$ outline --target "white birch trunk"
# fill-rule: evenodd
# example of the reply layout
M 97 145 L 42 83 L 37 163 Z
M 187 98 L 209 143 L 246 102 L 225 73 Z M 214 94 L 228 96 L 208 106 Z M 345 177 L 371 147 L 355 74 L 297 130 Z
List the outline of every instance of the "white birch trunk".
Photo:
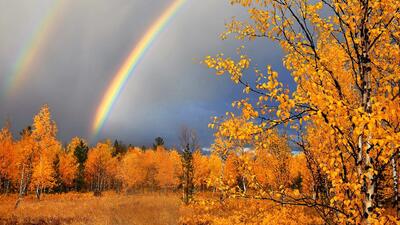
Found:
M 400 208 L 399 195 L 398 182 L 397 165 L 398 156 L 397 155 L 393 157 L 391 161 L 392 167 L 393 186 L 394 198 L 393 200 L 394 204 L 395 209 L 396 207 L 397 217 L 399 217 L 400 215 Z

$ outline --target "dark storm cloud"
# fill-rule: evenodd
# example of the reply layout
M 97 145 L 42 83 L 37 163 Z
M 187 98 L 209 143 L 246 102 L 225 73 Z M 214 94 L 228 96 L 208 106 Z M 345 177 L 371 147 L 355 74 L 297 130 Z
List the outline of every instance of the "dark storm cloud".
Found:
M 222 41 L 217 37 L 224 29 L 224 23 L 235 15 L 243 16 L 246 12 L 240 8 L 231 6 L 227 0 L 189 0 L 157 39 L 135 71 L 115 105 L 98 138 L 119 138 L 125 142 L 137 145 L 150 144 L 156 136 L 163 136 L 169 146 L 178 145 L 177 134 L 181 126 L 185 125 L 196 129 L 203 146 L 208 146 L 212 140 L 212 133 L 207 127 L 210 117 L 222 114 L 230 108 L 230 102 L 238 97 L 241 91 L 231 83 L 227 77 L 217 77 L 209 70 L 199 63 L 204 56 L 221 52 L 234 55 L 235 48 L 243 44 L 234 40 Z M 59 128 L 59 136 L 64 142 L 76 135 L 88 137 L 95 112 L 104 92 L 121 64 L 136 43 L 149 27 L 172 1 L 162 0 L 84 0 L 73 0 L 66 3 L 39 54 L 22 83 L 18 85 L 16 95 L 0 98 L 1 119 L 11 119 L 15 131 L 31 123 L 33 114 L 38 110 L 41 104 L 49 103 Z M 29 34 L 48 7 L 50 0 L 20 0 L 16 1 L 0 0 L 0 70 L 0 82 L 4 82 L 9 75 L 20 47 L 28 38 Z M 248 54 L 256 58 L 255 63 L 261 66 L 271 64 L 283 72 L 280 51 L 269 42 L 259 41 L 253 43 L 246 43 Z

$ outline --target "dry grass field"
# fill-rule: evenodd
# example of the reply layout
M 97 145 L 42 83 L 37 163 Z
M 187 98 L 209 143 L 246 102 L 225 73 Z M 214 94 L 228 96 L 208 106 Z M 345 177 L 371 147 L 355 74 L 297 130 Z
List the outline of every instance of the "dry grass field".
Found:
M 18 208 L 13 209 L 17 195 L 0 196 L 0 225 L 61 225 L 65 224 L 78 225 L 187 225 L 235 224 L 239 225 L 258 224 L 293 225 L 301 224 L 308 225 L 324 224 L 315 211 L 309 208 L 283 206 L 264 201 L 243 199 L 227 199 L 220 205 L 218 196 L 211 193 L 198 193 L 195 203 L 185 206 L 181 201 L 179 193 L 147 193 L 127 195 L 109 192 L 100 197 L 94 197 L 92 193 L 75 193 L 46 195 L 39 201 L 32 195 L 25 198 L 20 204 Z M 389 210 L 389 214 L 394 214 L 394 210 Z
M 0 224 L 30 225 L 37 224 L 43 225 L 48 224 L 54 225 L 59 224 L 94 224 L 131 224 L 166 225 L 178 223 L 181 202 L 177 194 L 160 194 L 156 193 L 148 194 L 124 195 L 118 195 L 111 193 L 105 193 L 101 198 L 95 197 L 91 194 L 86 194 L 68 193 L 70 194 L 52 195 L 48 195 L 39 201 L 32 196 L 26 197 L 15 211 L 14 208 L 16 196 L 0 197 Z

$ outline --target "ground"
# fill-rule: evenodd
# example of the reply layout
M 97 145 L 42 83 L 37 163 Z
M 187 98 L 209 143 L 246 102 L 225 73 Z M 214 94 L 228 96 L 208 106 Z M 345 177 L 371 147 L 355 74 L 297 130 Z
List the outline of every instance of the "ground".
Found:
M 32 195 L 25 198 L 16 210 L 14 210 L 15 201 L 17 197 L 12 195 L 0 197 L 0 225 L 5 224 L 25 225 L 44 224 L 54 225 L 59 224 L 86 224 L 90 225 L 105 224 L 132 224 L 161 225 L 178 224 L 181 203 L 178 194 L 170 193 L 137 194 L 131 195 L 119 195 L 111 193 L 106 193 L 101 197 L 94 197 L 91 193 L 86 194 L 68 193 L 70 194 L 52 195 L 45 195 L 42 200 L 38 201 Z

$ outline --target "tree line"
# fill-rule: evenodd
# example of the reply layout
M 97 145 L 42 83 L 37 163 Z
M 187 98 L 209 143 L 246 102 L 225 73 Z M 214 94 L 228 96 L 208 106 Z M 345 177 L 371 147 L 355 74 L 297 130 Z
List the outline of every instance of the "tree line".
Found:
M 188 204 L 193 198 L 194 192 L 209 191 L 220 194 L 219 188 L 222 183 L 245 190 L 249 188 L 248 179 L 242 166 L 243 160 L 239 155 L 233 153 L 225 155 L 218 151 L 213 151 L 210 155 L 206 155 L 201 152 L 195 132 L 186 128 L 182 129 L 180 137 L 182 149 L 165 149 L 163 138 L 157 138 L 153 147 L 145 149 L 132 146 L 126 146 L 116 140 L 113 144 L 110 140 L 102 141 L 91 147 L 83 138 L 75 137 L 64 147 L 57 138 L 57 124 L 52 120 L 49 107 L 45 104 L 34 117 L 32 125 L 22 131 L 19 139 L 14 139 L 8 124 L 0 130 L 0 191 L 5 194 L 12 193 L 18 193 L 19 198 L 17 204 L 29 193 L 34 193 L 38 199 L 45 193 L 57 193 L 74 191 L 83 192 L 92 192 L 99 197 L 103 191 L 110 190 L 126 193 L 148 191 L 178 191 L 183 190 L 183 200 Z M 273 187 L 285 186 L 304 190 L 308 189 L 309 174 L 304 173 L 305 163 L 304 154 L 296 155 L 292 154 L 286 139 L 276 134 L 273 144 L 267 146 L 262 150 L 244 152 L 247 162 L 256 168 L 257 178 L 264 184 Z

